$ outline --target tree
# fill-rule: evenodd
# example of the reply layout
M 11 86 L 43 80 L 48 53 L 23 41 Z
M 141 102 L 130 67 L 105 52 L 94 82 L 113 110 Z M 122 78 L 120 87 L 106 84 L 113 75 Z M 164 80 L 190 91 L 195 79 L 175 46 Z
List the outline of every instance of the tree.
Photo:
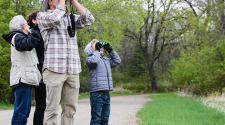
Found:
M 12 100 L 11 88 L 9 86 L 9 80 L 10 62 L 10 50 L 8 44 L 4 41 L 2 37 L 0 37 L 0 73 L 0 102 L 11 102 Z M 2 9 L 0 12 L 0 36 L 2 36 L 2 34 L 8 32 L 8 25 L 10 20 L 13 15 L 15 15 L 15 13 L 12 8 L 12 4 L 12 3 L 8 1 L 0 0 L 0 8 Z
M 39 6 L 38 1 L 34 0 L 30 1 L 31 0 L 18 0 L 8 1 L 0 0 L 0 9 L 1 7 L 0 16 L 0 36 L 2 36 L 2 34 L 9 32 L 9 26 L 8 28 L 9 22 L 12 18 L 14 16 L 18 14 L 21 14 L 25 16 L 30 13 L 36 10 L 38 10 Z M 0 102 L 8 102 L 8 103 L 13 101 L 12 96 L 12 91 L 9 85 L 10 69 L 11 64 L 10 61 L 10 48 L 9 44 L 4 41 L 2 37 L 0 37 L 0 56 L 1 54 L 0 61 Z
M 134 32 L 134 30 L 130 29 L 127 30 L 127 36 L 132 38 L 137 41 L 138 41 L 140 49 L 142 50 L 142 52 L 147 70 L 149 78 L 150 85 L 152 90 L 155 91 L 157 90 L 157 81 L 155 68 L 155 64 L 156 62 L 160 57 L 163 51 L 165 46 L 168 46 L 171 42 L 175 43 L 177 38 L 181 36 L 184 32 L 186 27 L 186 25 L 182 25 L 179 21 L 180 20 L 182 16 L 175 12 L 177 11 L 173 4 L 177 4 L 172 0 L 166 0 L 158 2 L 154 0 L 146 0 L 145 4 L 147 7 L 144 13 L 143 22 L 138 31 Z
M 199 0 L 195 1 L 191 0 L 178 0 L 180 1 L 184 1 L 189 7 L 192 11 L 194 15 L 193 19 L 194 18 L 198 19 L 198 22 L 199 26 L 193 29 L 197 29 L 198 27 L 199 32 L 202 32 L 201 28 L 205 28 L 205 32 L 214 30 L 214 32 L 217 31 L 215 32 L 220 33 L 215 37 L 218 38 L 218 35 L 222 38 L 225 36 L 225 14 L 224 9 L 225 11 L 225 5 L 224 0 Z M 209 29 L 209 28 L 213 28 L 214 29 Z
M 186 22 L 190 27 L 184 35 L 184 42 L 182 42 L 180 50 L 182 54 L 181 54 L 180 58 L 172 60 L 172 66 L 170 72 L 173 84 L 178 88 L 183 89 L 189 92 L 196 94 L 207 95 L 212 93 L 216 91 L 221 92 L 224 85 L 224 53 L 221 51 L 224 46 L 224 8 L 224 0 L 196 0 L 198 1 L 190 0 L 181 0 L 180 2 L 186 3 L 188 6 L 188 8 L 184 9 L 185 15 L 187 19 Z
M 26 16 L 31 13 L 35 11 L 39 11 L 41 7 L 40 5 L 41 1 L 39 0 L 13 0 L 12 3 L 14 7 L 16 13 L 21 15 Z
M 78 32 L 78 41 L 80 53 L 82 63 L 81 82 L 82 86 L 81 84 L 82 91 L 88 90 L 87 89 L 87 81 L 88 81 L 86 64 L 85 61 L 86 56 L 83 51 L 86 44 L 92 40 L 92 39 L 96 38 L 100 40 L 104 40 L 110 43 L 113 47 L 122 57 L 123 62 L 127 62 L 123 59 L 125 58 L 122 54 L 127 48 L 125 49 L 123 45 L 124 40 L 128 44 L 132 43 L 131 42 L 126 40 L 124 33 L 125 29 L 131 25 L 136 25 L 136 23 L 132 24 L 130 23 L 133 23 L 133 17 L 137 15 L 134 13 L 138 10 L 143 10 L 139 7 L 141 3 L 140 1 L 126 0 L 120 1 L 122 0 L 100 0 L 96 1 L 90 0 L 84 0 L 80 2 L 91 11 L 95 18 L 95 20 L 94 24 L 90 27 L 86 29 L 82 30 Z M 114 72 L 121 72 L 122 68 L 118 68 L 113 71 Z M 116 76 L 114 79 L 117 80 Z

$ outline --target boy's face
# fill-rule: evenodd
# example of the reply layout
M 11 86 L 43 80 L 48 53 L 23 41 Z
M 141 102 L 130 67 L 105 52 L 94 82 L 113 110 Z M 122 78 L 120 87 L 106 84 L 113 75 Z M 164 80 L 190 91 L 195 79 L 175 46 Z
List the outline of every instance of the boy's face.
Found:
M 91 44 L 92 50 L 95 51 L 96 49 L 96 45 L 97 41 L 93 41 Z M 104 48 L 100 48 L 100 52 L 103 56 L 104 54 Z
M 101 48 L 100 51 L 101 54 L 104 55 L 104 48 Z

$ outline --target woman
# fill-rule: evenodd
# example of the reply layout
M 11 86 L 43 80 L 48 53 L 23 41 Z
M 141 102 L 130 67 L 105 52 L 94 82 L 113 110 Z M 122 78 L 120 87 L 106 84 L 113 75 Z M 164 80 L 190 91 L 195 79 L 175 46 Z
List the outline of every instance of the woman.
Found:
M 38 86 L 36 86 L 34 87 L 35 91 L 35 96 L 36 106 L 34 114 L 33 123 L 33 125 L 43 125 L 44 113 L 46 106 L 46 88 L 44 82 L 43 84 L 43 80 L 42 79 Z M 44 59 L 44 43 L 42 39 L 42 37 L 41 40 L 37 46 L 35 48 L 36 50 L 39 63 L 38 67 L 40 72 L 42 72 L 42 70 Z M 28 24 L 31 28 L 31 32 L 35 32 L 39 34 L 41 36 L 40 31 L 38 27 L 36 17 L 38 12 L 35 12 L 30 15 L 29 15 L 27 20 L 28 22 Z
M 29 29 L 30 28 L 23 16 L 19 15 L 14 17 L 13 17 L 9 24 L 10 30 L 9 34 L 3 35 L 3 37 L 11 46 L 11 61 L 10 82 L 10 86 L 12 87 L 14 94 L 15 99 L 14 104 L 14 111 L 12 119 L 11 125 L 26 125 L 27 123 L 27 119 L 29 116 L 30 111 L 31 107 L 32 97 L 32 87 L 34 86 L 38 86 L 41 79 L 41 75 L 38 69 L 37 64 L 38 66 L 38 61 L 35 48 L 39 43 L 41 41 L 39 35 L 35 33 L 31 33 Z

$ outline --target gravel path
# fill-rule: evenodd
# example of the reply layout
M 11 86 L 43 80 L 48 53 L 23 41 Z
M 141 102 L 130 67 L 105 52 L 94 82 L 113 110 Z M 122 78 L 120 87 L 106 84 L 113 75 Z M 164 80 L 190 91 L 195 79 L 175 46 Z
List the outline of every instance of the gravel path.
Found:
M 136 115 L 138 111 L 142 108 L 144 104 L 150 100 L 147 95 L 136 95 L 134 96 L 126 96 L 112 97 L 111 102 L 111 108 L 110 125 L 137 125 L 137 120 L 138 122 Z M 75 117 L 75 125 L 89 125 L 90 119 L 90 107 L 89 100 L 87 99 L 83 100 L 81 100 L 79 101 L 79 105 L 77 113 Z M 0 111 L 0 125 L 10 125 L 10 121 L 12 116 L 12 110 L 7 110 L 5 111 Z M 32 125 L 32 120 L 34 108 L 32 108 L 32 109 L 29 120 L 28 121 L 28 125 Z

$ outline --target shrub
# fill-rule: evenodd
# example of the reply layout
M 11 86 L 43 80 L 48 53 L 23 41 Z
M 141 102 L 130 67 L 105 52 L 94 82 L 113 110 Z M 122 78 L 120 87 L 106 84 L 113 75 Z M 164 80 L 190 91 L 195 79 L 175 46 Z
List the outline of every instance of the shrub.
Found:
M 183 53 L 179 59 L 177 60 L 172 60 L 171 78 L 173 82 L 173 85 L 177 88 L 185 89 L 195 94 L 207 95 L 208 94 L 212 92 L 219 91 L 221 92 L 223 87 L 225 86 L 225 60 L 224 62 L 225 56 L 225 41 L 219 41 L 217 47 L 204 47 L 201 49 L 197 49 L 187 53 Z
M 0 102 L 5 102 L 9 103 L 12 102 L 13 98 L 11 87 L 9 85 L 9 79 L 10 63 L 10 53 L 9 48 L 5 47 L 2 47 L 0 44 L 0 56 L 1 54 L 0 59 Z

